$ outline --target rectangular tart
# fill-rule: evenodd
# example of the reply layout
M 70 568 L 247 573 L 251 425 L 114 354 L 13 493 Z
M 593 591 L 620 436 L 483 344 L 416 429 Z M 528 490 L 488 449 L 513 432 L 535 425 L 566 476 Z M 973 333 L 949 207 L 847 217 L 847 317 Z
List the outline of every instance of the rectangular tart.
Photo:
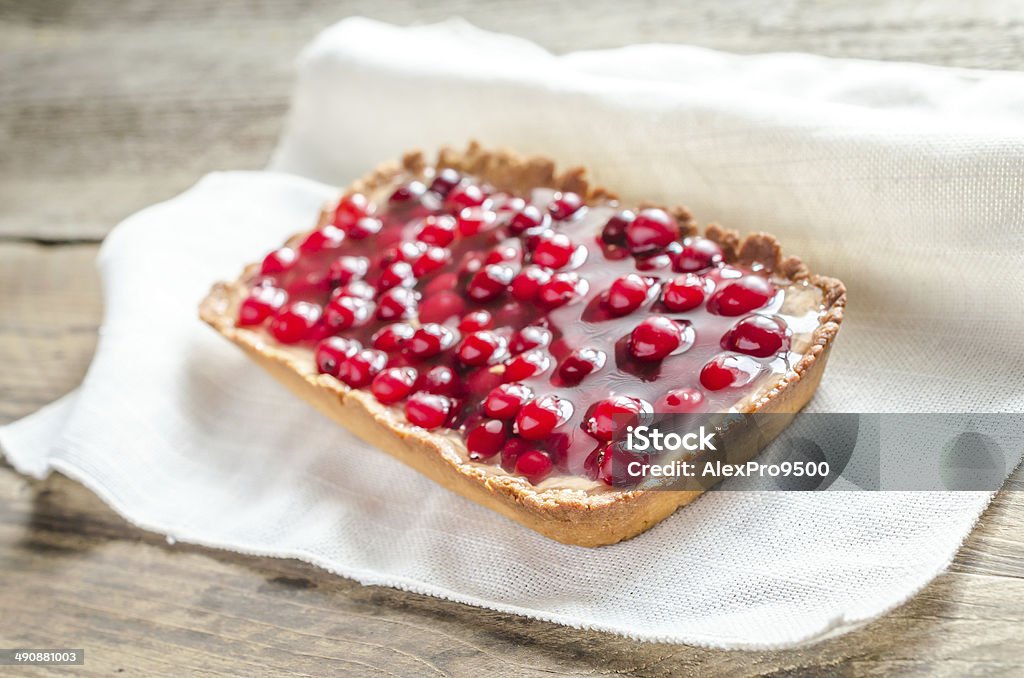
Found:
M 797 413 L 815 393 L 842 319 L 847 294 L 841 281 L 812 274 L 797 257 L 784 257 L 775 238 L 762 232 L 741 237 L 713 223 L 701 231 L 686 208 L 624 207 L 612 192 L 592 185 L 581 167 L 558 172 L 552 160 L 471 145 L 465 150 L 442 149 L 433 164 L 417 151 L 373 171 L 324 208 L 312 230 L 301 231 L 231 282 L 216 283 L 200 307 L 200 317 L 300 397 L 353 433 L 452 491 L 559 542 L 584 546 L 607 545 L 635 536 L 699 497 L 701 489 L 651 490 L 629 485 L 616 462 L 623 423 L 658 413 Z

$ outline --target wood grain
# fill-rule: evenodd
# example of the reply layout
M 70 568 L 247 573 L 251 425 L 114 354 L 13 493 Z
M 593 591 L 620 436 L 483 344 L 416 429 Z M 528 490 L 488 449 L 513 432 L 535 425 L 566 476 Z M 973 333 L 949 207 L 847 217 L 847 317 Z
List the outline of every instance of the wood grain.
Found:
M 1020 68 L 1024 65 L 1024 10 L 1016 0 L 935 1 L 745 0 L 729 3 L 706 0 L 667 4 L 602 0 L 545 3 L 538 0 L 494 3 L 453 0 L 447 3 L 314 0 L 294 4 L 245 0 L 111 3 L 40 0 L 28 4 L 0 0 L 0 275 L 0 423 L 21 417 L 73 388 L 86 371 L 103 310 L 94 261 L 98 240 L 119 220 L 147 204 L 172 196 L 212 169 L 261 167 L 268 156 L 287 105 L 293 56 L 321 27 L 352 13 L 407 24 L 459 14 L 486 28 L 518 33 L 556 51 L 648 41 L 677 41 L 742 52 L 800 50 L 838 56 L 913 60 L 973 67 Z M 480 675 L 623 674 L 636 675 L 1024 675 L 1020 644 L 1024 635 L 1024 474 L 991 505 L 951 568 L 906 605 L 858 631 L 807 649 L 782 652 L 739 653 L 650 644 L 542 623 L 388 589 L 365 587 L 294 561 L 255 558 L 181 545 L 129 526 L 82 487 L 60 476 L 32 482 L 0 466 L 0 647 L 68 645 L 87 648 L 87 662 L 74 675 Z M 24 675 L 68 675 L 67 669 L 37 668 Z

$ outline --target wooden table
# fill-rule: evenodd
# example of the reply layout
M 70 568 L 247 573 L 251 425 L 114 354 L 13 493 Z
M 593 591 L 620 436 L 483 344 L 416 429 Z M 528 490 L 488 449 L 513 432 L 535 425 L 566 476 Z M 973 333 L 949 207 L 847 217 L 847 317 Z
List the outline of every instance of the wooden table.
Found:
M 321 27 L 350 14 L 363 14 L 403 24 L 459 14 L 484 27 L 524 35 L 556 51 L 648 41 L 684 42 L 741 52 L 800 50 L 838 56 L 910 60 L 975 67 L 1020 69 L 1024 64 L 1024 8 L 1015 0 L 904 2 L 897 0 L 693 0 L 668 6 L 611 0 L 488 3 L 454 0 L 447 3 L 316 0 L 293 4 L 240 0 L 119 3 L 57 0 L 18 3 L 0 0 L 0 365 L 0 422 L 19 418 L 76 386 L 89 363 L 101 314 L 100 289 L 92 264 L 99 242 L 112 225 L 143 206 L 173 196 L 209 170 L 263 166 L 286 111 L 294 55 Z M 365 587 L 297 562 L 245 557 L 166 542 L 162 537 L 133 529 L 86 490 L 60 476 L 33 483 L 0 466 L 0 647 L 86 647 L 87 663 L 76 675 L 375 674 L 409 675 L 676 674 L 798 675 L 827 673 L 1024 674 L 1024 503 L 1019 492 L 1003 492 L 988 510 L 950 569 L 905 606 L 852 634 L 800 651 L 737 653 L 639 643 L 600 633 L 584 632 L 387 589 Z M 68 675 L 68 669 L 39 669 L 35 673 Z

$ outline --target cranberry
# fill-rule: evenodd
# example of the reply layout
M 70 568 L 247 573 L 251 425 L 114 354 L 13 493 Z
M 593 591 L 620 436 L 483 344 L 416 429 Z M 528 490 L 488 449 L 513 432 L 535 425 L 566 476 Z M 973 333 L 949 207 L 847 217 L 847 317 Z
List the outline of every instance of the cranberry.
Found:
M 554 195 L 552 200 L 548 206 L 548 211 L 554 219 L 559 220 L 567 219 L 577 212 L 583 206 L 583 200 L 578 194 L 571 192 L 559 192 Z
M 350 226 L 348 230 L 349 237 L 356 240 L 361 240 L 376 234 L 382 230 L 383 224 L 381 220 L 373 217 L 363 217 Z
M 381 320 L 396 320 L 402 318 L 409 318 L 416 315 L 417 296 L 414 291 L 403 287 L 398 287 L 387 291 L 378 298 L 377 318 Z
M 451 168 L 443 168 L 438 170 L 430 186 L 430 190 L 442 196 L 446 196 L 461 180 L 461 175 L 455 170 Z
M 745 275 L 718 288 L 709 298 L 707 304 L 707 310 L 712 313 L 724 316 L 737 316 L 745 314 L 765 306 L 775 296 L 775 289 L 767 279 L 758 275 Z
M 663 210 L 654 208 L 649 208 L 641 211 L 632 222 L 628 224 L 625 230 L 626 243 L 630 251 L 637 255 L 653 253 L 664 248 L 677 239 L 678 233 L 678 226 L 674 218 Z
M 431 215 L 424 218 L 423 223 L 419 232 L 416 237 L 421 242 L 442 247 L 446 247 L 454 240 L 457 223 L 454 217 L 447 215 Z
M 345 285 L 354 280 L 363 278 L 368 271 L 370 262 L 366 257 L 358 256 L 341 256 L 332 262 L 329 266 L 328 278 L 333 286 Z
M 530 388 L 522 384 L 516 383 L 507 383 L 498 386 L 491 391 L 484 400 L 483 409 L 488 415 L 497 419 L 507 420 L 514 418 L 521 408 L 523 404 L 532 398 L 532 392 Z
M 284 290 L 270 286 L 260 286 L 252 289 L 248 297 L 240 304 L 238 324 L 244 326 L 259 325 L 282 307 L 286 303 L 288 296 Z
M 471 236 L 481 232 L 491 230 L 497 224 L 497 214 L 490 210 L 480 207 L 468 207 L 463 209 L 458 213 L 457 220 L 457 225 L 459 233 L 464 236 Z
M 549 475 L 553 467 L 550 457 L 545 453 L 536 449 L 531 449 L 523 452 L 519 455 L 515 463 L 515 472 L 524 476 L 533 484 L 537 484 L 548 475 Z
M 406 402 L 405 411 L 408 422 L 428 430 L 432 430 L 443 426 L 447 421 L 453 406 L 452 400 L 446 396 L 420 392 L 411 396 Z
M 373 380 L 371 390 L 378 401 L 383 404 L 392 404 L 408 396 L 412 391 L 418 375 L 417 370 L 411 367 L 390 367 L 380 372 Z
M 498 264 L 490 264 L 479 270 L 470 280 L 466 288 L 467 296 L 477 302 L 484 302 L 492 300 L 499 296 L 506 290 L 514 275 L 514 270 L 509 266 Z
M 372 215 L 374 211 L 374 207 L 364 195 L 356 193 L 344 196 L 340 201 L 335 211 L 333 222 L 334 225 L 342 228 L 347 228 L 355 224 L 360 219 Z
M 484 260 L 484 264 L 520 263 L 522 252 L 518 247 L 510 244 L 499 244 L 490 250 L 487 254 Z
M 681 250 L 673 256 L 673 269 L 678 272 L 696 272 L 710 267 L 722 261 L 723 255 L 721 248 L 714 242 L 705 238 L 695 237 L 686 239 Z
M 633 331 L 629 340 L 629 351 L 637 360 L 652 361 L 661 360 L 676 351 L 683 343 L 683 329 L 677 322 L 664 316 L 655 315 L 644 319 Z
M 622 211 L 610 218 L 606 223 L 602 230 L 601 239 L 605 244 L 613 246 L 625 246 L 627 241 L 626 236 L 626 230 L 630 223 L 635 219 L 635 215 L 630 211 Z
M 603 300 L 604 305 L 613 315 L 622 316 L 636 311 L 645 302 L 651 284 L 642 277 L 636 274 L 629 274 L 614 280 Z
M 427 250 L 412 262 L 412 275 L 418 278 L 423 277 L 441 268 L 448 262 L 450 255 L 449 251 L 443 247 L 433 246 L 429 246 Z
M 374 308 L 373 302 L 356 297 L 346 296 L 338 296 L 326 305 L 324 316 L 327 326 L 333 330 L 341 330 L 364 325 L 372 315 Z
M 542 373 L 550 367 L 550 359 L 543 351 L 535 350 L 520 354 L 505 363 L 504 378 L 506 382 L 521 381 L 538 374 Z
M 551 276 L 551 272 L 546 269 L 540 267 L 531 265 L 526 267 L 512 280 L 511 287 L 511 292 L 512 296 L 521 301 L 532 301 L 536 296 L 542 284 L 550 280 Z
M 458 317 L 465 312 L 467 304 L 462 296 L 451 290 L 447 290 L 427 295 L 420 306 L 419 315 L 421 322 L 442 323 L 446 322 L 450 319 Z
M 464 338 L 458 349 L 458 357 L 465 364 L 471 366 L 479 366 L 500 361 L 507 352 L 506 342 L 504 338 L 488 330 L 482 330 L 471 333 Z
M 271 275 L 284 272 L 290 269 L 294 264 L 298 257 L 296 251 L 289 247 L 282 247 L 269 253 L 262 262 L 261 271 L 261 275 Z
M 761 315 L 750 315 L 737 322 L 722 338 L 721 345 L 724 349 L 763 358 L 775 355 L 789 348 L 789 339 L 787 327 L 784 321 L 778 318 Z
M 677 312 L 689 311 L 699 306 L 705 299 L 705 282 L 698 276 L 690 273 L 672 280 L 665 285 L 662 294 L 662 302 L 667 309 Z
M 458 325 L 459 332 L 468 333 L 492 328 L 494 324 L 492 314 L 485 310 L 477 310 L 469 313 L 462 317 Z
M 531 444 L 519 437 L 509 437 L 501 449 L 501 454 L 500 461 L 502 468 L 509 472 L 513 472 L 517 460 L 520 455 L 530 449 L 533 449 Z
M 519 435 L 526 440 L 540 440 L 550 435 L 553 430 L 566 422 L 572 413 L 572 407 L 569 402 L 553 395 L 545 395 L 528 402 L 522 407 L 516 417 L 516 425 Z
M 418 329 L 406 345 L 407 352 L 414 357 L 420 359 L 432 357 L 451 347 L 456 342 L 456 335 L 449 329 L 436 323 L 427 323 Z
M 660 413 L 691 413 L 699 409 L 704 401 L 704 395 L 700 390 L 692 388 L 680 388 L 668 392 L 656 403 L 656 410 Z
M 277 312 L 272 321 L 270 328 L 271 333 L 278 342 L 285 344 L 293 344 L 307 337 L 312 331 L 320 318 L 322 310 L 320 306 L 306 302 L 298 301 L 283 307 Z
M 543 308 L 550 310 L 567 304 L 586 293 L 587 282 L 574 273 L 556 273 L 549 281 L 541 285 L 537 294 L 536 303 Z
M 563 233 L 550 232 L 541 236 L 539 241 L 534 250 L 533 257 L 533 262 L 538 265 L 553 269 L 558 269 L 567 265 L 573 257 L 575 248 L 569 237 Z
M 648 419 L 653 412 L 651 405 L 643 399 L 626 396 L 616 396 L 595 403 L 589 410 L 581 426 L 585 432 L 599 440 L 610 441 L 620 432 L 625 430 L 627 426 L 636 425 L 639 421 Z
M 509 232 L 513 235 L 520 235 L 532 232 L 538 232 L 547 228 L 550 223 L 550 215 L 541 211 L 536 205 L 526 205 L 512 216 L 509 225 Z
M 469 458 L 473 460 L 485 459 L 495 456 L 504 444 L 507 438 L 505 423 L 496 419 L 484 419 L 468 431 L 466 435 L 466 446 L 469 453 Z
M 418 241 L 403 241 L 396 247 L 391 247 L 384 251 L 380 258 L 379 263 L 382 268 L 399 261 L 410 263 L 420 257 L 429 247 L 426 243 Z
M 761 364 L 749 357 L 742 355 L 719 354 L 706 364 L 700 372 L 700 383 L 709 390 L 715 391 L 727 388 L 743 386 L 753 381 L 763 369 Z
M 328 249 L 333 249 L 340 247 L 345 237 L 345 232 L 333 225 L 329 224 L 319 229 L 312 232 L 303 240 L 299 246 L 300 251 L 306 253 L 313 253 Z
M 428 188 L 421 182 L 417 181 L 411 181 L 397 187 L 393 192 L 389 198 L 390 203 L 397 206 L 405 206 L 419 204 Z
M 428 393 L 450 396 L 456 395 L 459 388 L 458 378 L 452 369 L 446 366 L 437 366 L 430 369 L 423 378 L 422 390 Z
M 618 487 L 628 487 L 636 485 L 641 478 L 630 473 L 630 462 L 643 462 L 643 457 L 635 453 L 622 449 L 619 443 L 610 443 L 597 452 L 599 459 L 595 469 L 597 478 L 608 485 Z
M 486 199 L 486 194 L 477 184 L 467 183 L 455 188 L 449 193 L 445 202 L 446 206 L 457 212 L 469 207 L 476 207 L 482 205 Z
M 363 349 L 342 361 L 338 369 L 338 378 L 353 388 L 366 387 L 385 366 L 387 362 L 387 355 L 381 351 L 370 349 Z
M 376 289 L 368 283 L 362 280 L 357 279 L 351 281 L 335 290 L 332 294 L 332 300 L 341 297 L 352 297 L 368 301 L 373 300 L 376 295 Z
M 315 349 L 314 358 L 319 372 L 337 377 L 341 363 L 359 351 L 361 347 L 357 341 L 340 337 L 328 337 L 320 342 Z
M 415 331 L 413 327 L 407 323 L 401 322 L 388 325 L 375 332 L 372 338 L 372 344 L 374 348 L 390 353 L 399 351 L 403 347 L 404 343 L 412 337 Z
M 546 328 L 538 326 L 526 326 L 514 334 L 510 342 L 510 350 L 513 354 L 517 354 L 537 348 L 542 348 L 546 347 L 550 344 L 552 337 L 552 333 Z
M 601 369 L 606 364 L 606 354 L 602 351 L 590 348 L 583 348 L 573 352 L 564 359 L 558 369 L 558 374 L 566 384 L 573 385 L 577 384 L 590 374 Z
M 411 264 L 403 261 L 397 261 L 386 267 L 382 272 L 376 285 L 381 292 L 398 286 L 411 287 L 416 283 Z

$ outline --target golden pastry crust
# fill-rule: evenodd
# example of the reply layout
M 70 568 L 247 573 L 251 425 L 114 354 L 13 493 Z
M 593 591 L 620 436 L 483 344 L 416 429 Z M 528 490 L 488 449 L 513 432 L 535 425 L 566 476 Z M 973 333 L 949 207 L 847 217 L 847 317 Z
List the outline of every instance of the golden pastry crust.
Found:
M 636 536 L 698 497 L 701 491 L 633 490 L 590 492 L 569 488 L 538 489 L 522 477 L 492 473 L 483 465 L 465 461 L 453 436 L 429 432 L 406 422 L 395 408 L 378 403 L 369 392 L 352 389 L 331 375 L 317 374 L 294 351 L 269 341 L 261 332 L 235 326 L 235 312 L 249 280 L 258 267 L 254 263 L 233 283 L 217 283 L 200 305 L 200 317 L 245 352 L 292 391 L 342 426 L 452 491 L 562 543 L 593 547 L 614 543 Z M 774 236 L 759 232 L 741 239 L 736 232 L 711 224 L 703 235 L 721 245 L 727 262 L 748 265 L 759 264 L 779 278 L 795 282 L 806 281 L 822 291 L 824 311 L 808 350 L 792 369 L 748 407 L 749 412 L 796 413 L 809 401 L 820 381 L 845 308 L 846 292 L 841 281 L 811 274 L 798 257 L 784 257 Z M 577 192 L 592 203 L 614 199 L 614 193 L 590 184 L 583 168 L 571 168 L 558 174 L 554 161 L 540 157 L 525 158 L 505 150 L 488 150 L 473 141 L 465 151 L 442 148 L 435 167 L 450 167 L 473 175 L 499 189 L 524 194 L 539 186 Z M 400 163 L 382 165 L 350 187 L 348 191 L 371 193 L 406 173 L 421 174 L 428 165 L 423 153 L 408 153 Z M 696 235 L 698 227 L 687 209 L 680 207 L 670 210 L 679 219 L 681 235 Z M 329 220 L 331 209 L 323 210 L 320 225 Z

